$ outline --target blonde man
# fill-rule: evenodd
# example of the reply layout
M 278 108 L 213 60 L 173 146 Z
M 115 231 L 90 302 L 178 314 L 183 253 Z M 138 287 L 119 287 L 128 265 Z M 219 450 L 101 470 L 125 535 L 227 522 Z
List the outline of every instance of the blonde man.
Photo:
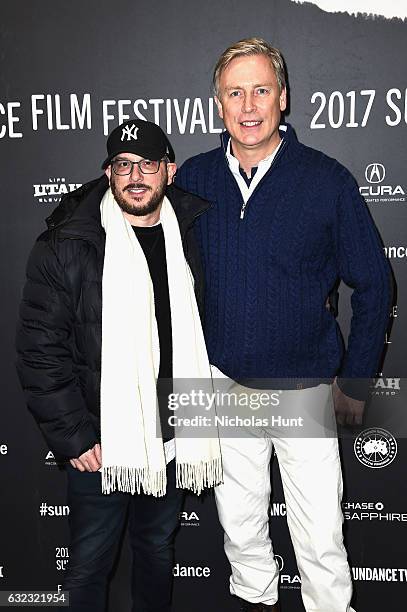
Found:
M 208 214 L 197 220 L 197 232 L 206 271 L 206 339 L 210 361 L 217 370 L 246 387 L 283 390 L 282 411 L 317 415 L 317 423 L 331 422 L 333 427 L 309 431 L 301 436 L 264 427 L 254 432 L 241 429 L 240 439 L 226 437 L 221 441 L 225 482 L 215 490 L 218 512 L 225 534 L 225 550 L 232 568 L 230 592 L 240 598 L 242 611 L 278 610 L 278 571 L 269 534 L 268 512 L 271 492 L 269 473 L 273 449 L 279 462 L 287 509 L 287 520 L 302 582 L 302 596 L 306 612 L 349 612 L 352 591 L 351 578 L 342 535 L 342 480 L 333 412 L 341 423 L 361 423 L 366 385 L 358 383 L 375 375 L 382 350 L 390 302 L 390 274 L 376 231 L 353 177 L 339 162 L 299 143 L 291 126 L 280 121 L 287 104 L 286 82 L 282 54 L 261 38 L 244 39 L 225 50 L 216 64 L 214 75 L 215 102 L 226 129 L 219 148 L 189 159 L 178 172 L 176 181 L 181 187 L 210 201 L 213 205 Z M 355 289 L 352 298 L 353 316 L 347 351 L 343 348 L 334 314 L 326 308 L 327 297 L 340 279 Z

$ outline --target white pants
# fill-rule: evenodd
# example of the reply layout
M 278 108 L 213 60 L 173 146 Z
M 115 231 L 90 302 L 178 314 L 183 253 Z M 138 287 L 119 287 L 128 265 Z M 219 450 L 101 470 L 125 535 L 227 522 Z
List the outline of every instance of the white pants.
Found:
M 342 479 L 337 437 L 331 433 L 326 437 L 281 437 L 274 431 L 241 435 L 237 438 L 221 438 L 221 445 L 225 483 L 215 488 L 216 501 L 221 524 L 224 530 L 225 551 L 232 568 L 230 592 L 249 602 L 273 605 L 278 599 L 278 583 L 279 573 L 269 535 L 270 475 L 270 460 L 274 448 L 279 464 L 286 504 L 288 525 L 302 583 L 302 598 L 307 612 L 354 612 L 350 605 L 352 590 L 351 578 L 342 533 L 343 514 L 341 509 Z M 333 416 L 332 390 L 328 384 L 309 389 L 284 391 L 285 400 L 299 407 L 312 401 Z

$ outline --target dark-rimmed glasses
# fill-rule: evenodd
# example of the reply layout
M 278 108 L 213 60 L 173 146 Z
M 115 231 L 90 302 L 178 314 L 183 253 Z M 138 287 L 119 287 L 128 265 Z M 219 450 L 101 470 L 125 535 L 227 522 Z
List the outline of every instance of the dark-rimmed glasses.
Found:
M 143 174 L 156 174 L 159 170 L 160 164 L 162 161 L 166 161 L 166 159 L 154 160 L 143 159 L 138 161 L 133 161 L 123 158 L 117 158 L 111 161 L 111 165 L 114 173 L 121 176 L 128 175 L 132 174 L 134 165 L 138 165 L 139 171 Z

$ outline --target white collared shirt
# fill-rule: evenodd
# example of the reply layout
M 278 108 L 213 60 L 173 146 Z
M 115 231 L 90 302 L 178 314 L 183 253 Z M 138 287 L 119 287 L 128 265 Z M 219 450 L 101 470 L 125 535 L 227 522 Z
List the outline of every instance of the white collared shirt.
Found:
M 229 140 L 226 151 L 226 157 L 231 171 L 239 187 L 245 205 L 255 189 L 270 167 L 282 144 L 283 140 L 281 140 L 275 150 L 268 156 L 259 162 L 256 173 L 248 186 L 240 172 L 240 165 L 238 160 L 231 152 L 231 138 Z

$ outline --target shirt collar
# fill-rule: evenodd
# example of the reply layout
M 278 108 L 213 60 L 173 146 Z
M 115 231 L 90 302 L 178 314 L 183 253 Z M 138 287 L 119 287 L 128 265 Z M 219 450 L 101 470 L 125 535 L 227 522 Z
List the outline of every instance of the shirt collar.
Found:
M 231 138 L 229 138 L 226 150 L 226 156 L 229 166 L 233 173 L 239 173 L 239 169 L 240 165 L 238 159 L 232 154 L 231 149 Z M 260 169 L 265 166 L 269 166 L 277 153 L 282 143 L 283 139 L 281 139 L 277 147 L 273 151 L 273 152 L 259 162 L 257 166 Z

